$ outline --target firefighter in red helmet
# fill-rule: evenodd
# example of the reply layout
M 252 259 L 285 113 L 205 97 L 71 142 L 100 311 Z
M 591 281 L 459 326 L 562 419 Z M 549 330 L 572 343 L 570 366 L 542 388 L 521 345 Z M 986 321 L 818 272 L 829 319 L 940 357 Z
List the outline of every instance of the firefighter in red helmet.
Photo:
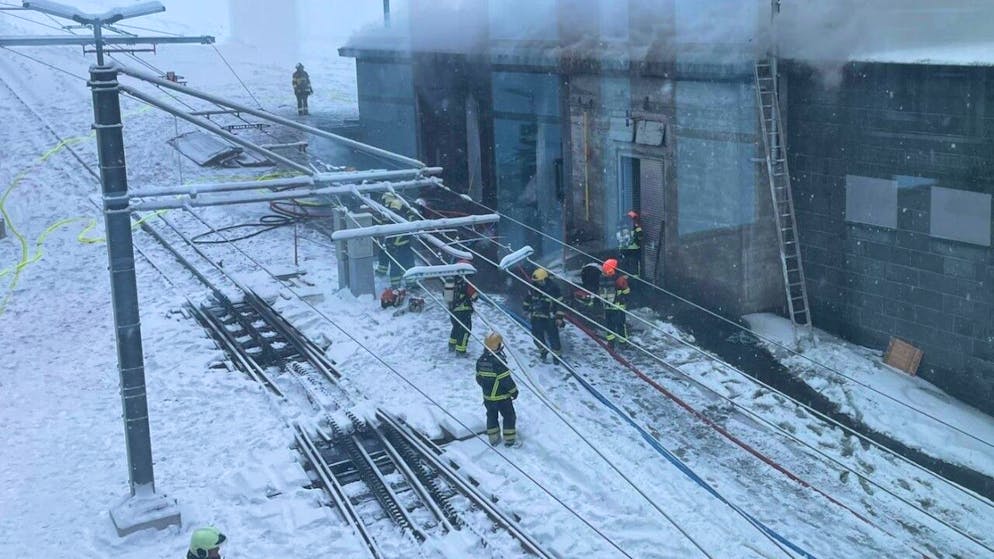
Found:
M 604 307 L 604 324 L 607 329 L 606 340 L 613 347 L 627 342 L 626 307 L 631 292 L 627 276 L 619 270 L 617 260 L 612 258 L 603 262 L 599 290 L 599 294 Z
M 620 265 L 621 269 L 632 277 L 637 277 L 641 276 L 642 258 L 643 232 L 640 220 L 640 215 L 635 210 L 631 210 L 626 214 L 631 220 L 631 228 L 619 234 Z

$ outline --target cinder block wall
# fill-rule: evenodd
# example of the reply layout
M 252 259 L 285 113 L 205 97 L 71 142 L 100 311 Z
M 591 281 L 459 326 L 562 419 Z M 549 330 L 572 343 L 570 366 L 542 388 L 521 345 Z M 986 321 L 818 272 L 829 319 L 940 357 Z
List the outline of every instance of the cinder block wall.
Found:
M 847 175 L 889 180 L 899 175 L 933 179 L 935 186 L 994 195 L 994 72 L 991 68 L 884 64 L 848 64 L 840 86 L 827 86 L 819 73 L 797 63 L 782 66 L 787 88 L 788 146 L 802 250 L 815 325 L 862 345 L 883 350 L 890 336 L 899 336 L 924 349 L 925 355 L 919 374 L 956 397 L 994 414 L 994 249 L 980 245 L 938 238 L 930 232 L 931 185 L 897 188 L 897 227 L 866 225 L 845 220 Z

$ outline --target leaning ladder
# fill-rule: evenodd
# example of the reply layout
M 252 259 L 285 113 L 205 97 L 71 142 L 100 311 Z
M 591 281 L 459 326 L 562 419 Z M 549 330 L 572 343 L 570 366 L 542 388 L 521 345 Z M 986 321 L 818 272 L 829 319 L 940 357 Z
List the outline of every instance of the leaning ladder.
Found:
M 798 340 L 798 326 L 804 330 L 806 337 L 811 337 L 812 327 L 802 261 L 788 166 L 785 134 L 782 125 L 777 88 L 775 60 L 766 60 L 755 63 L 755 79 L 765 157 L 773 204 L 774 215 L 780 252 L 780 258 L 786 294 L 788 314 L 794 326 L 795 344 Z

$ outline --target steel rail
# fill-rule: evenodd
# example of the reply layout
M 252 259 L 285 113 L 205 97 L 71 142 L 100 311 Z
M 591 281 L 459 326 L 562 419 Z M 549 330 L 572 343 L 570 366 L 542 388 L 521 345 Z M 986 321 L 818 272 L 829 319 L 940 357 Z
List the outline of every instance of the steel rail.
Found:
M 219 340 L 228 354 L 232 355 L 241 364 L 244 371 L 256 381 L 282 398 L 286 398 L 284 394 L 275 383 L 268 376 L 260 365 L 237 342 L 218 319 L 209 312 L 205 312 L 196 306 L 190 306 L 198 319 L 203 325 L 216 333 L 218 337 L 214 338 Z
M 367 550 L 374 559 L 382 558 L 383 554 L 347 495 L 327 463 L 321 455 L 313 441 L 300 425 L 295 423 L 293 426 L 296 432 L 295 437 L 300 450 L 310 462 L 316 473 L 326 488 L 326 492 L 331 496 L 342 519 L 355 530 L 364 543 Z
M 304 335 L 294 326 L 253 291 L 246 291 L 246 297 L 274 329 L 295 345 L 302 357 L 332 383 L 337 385 L 341 374 L 314 343 Z
M 411 534 L 420 544 L 426 540 L 426 536 L 415 525 L 384 477 L 382 473 L 363 447 L 361 442 L 355 434 L 346 434 L 333 419 L 329 418 L 328 424 L 332 431 L 331 437 L 322 431 L 322 436 L 328 442 L 334 445 L 342 445 L 352 464 L 356 469 L 361 479 L 380 506 L 381 510 L 401 529 L 402 533 Z M 360 427 L 354 423 L 356 430 Z
M 446 514 L 440 507 L 438 502 L 424 483 L 424 479 L 413 470 L 414 466 L 407 461 L 380 429 L 371 426 L 370 430 L 378 436 L 387 454 L 397 469 L 401 471 L 419 498 L 432 513 L 442 527 L 444 532 L 448 533 L 456 530 Z
M 509 518 L 501 511 L 495 507 L 488 497 L 484 496 L 443 461 L 431 447 L 422 442 L 423 435 L 396 420 L 390 415 L 382 410 L 378 410 L 376 416 L 380 421 L 390 426 L 405 437 L 427 462 L 431 465 L 464 495 L 486 513 L 493 521 L 506 530 L 519 541 L 525 550 L 543 559 L 556 559 L 555 555 L 543 549 L 542 546 L 521 529 L 516 522 Z M 438 447 L 431 443 L 437 449 Z

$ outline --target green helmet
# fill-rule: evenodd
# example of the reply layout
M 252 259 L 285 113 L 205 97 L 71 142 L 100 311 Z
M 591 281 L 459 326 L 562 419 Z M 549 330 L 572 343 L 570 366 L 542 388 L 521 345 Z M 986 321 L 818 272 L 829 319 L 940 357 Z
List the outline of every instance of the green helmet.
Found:
M 217 548 L 226 541 L 226 536 L 213 526 L 201 528 L 194 531 L 191 537 L 191 541 L 189 550 L 192 555 L 199 558 L 207 558 L 209 550 Z

